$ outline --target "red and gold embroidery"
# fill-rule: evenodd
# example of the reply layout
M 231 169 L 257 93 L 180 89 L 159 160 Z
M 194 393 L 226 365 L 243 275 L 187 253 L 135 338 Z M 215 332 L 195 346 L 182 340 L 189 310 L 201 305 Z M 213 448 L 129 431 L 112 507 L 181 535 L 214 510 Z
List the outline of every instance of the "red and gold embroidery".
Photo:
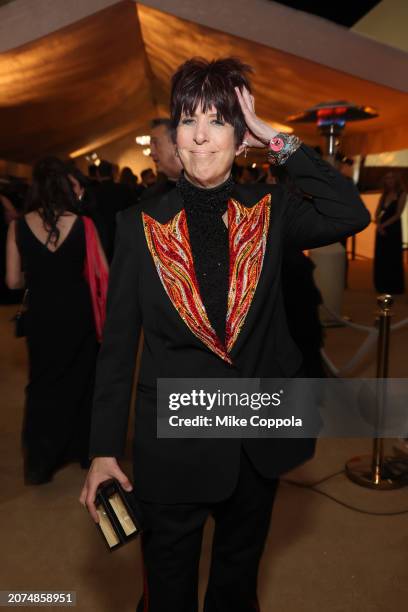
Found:
M 269 193 L 250 209 L 232 199 L 228 210 L 229 244 L 230 263 L 229 268 L 229 286 L 228 305 L 226 323 L 226 343 L 227 351 L 230 352 L 244 323 L 256 289 L 262 268 L 269 225 L 271 196 Z
M 269 225 L 271 197 L 269 193 L 250 209 L 231 199 L 228 204 L 229 250 L 229 284 L 228 307 L 226 321 L 226 344 L 224 348 L 210 322 L 200 295 L 193 261 L 185 212 L 183 209 L 166 224 L 161 224 L 146 214 L 142 214 L 145 234 L 149 248 L 162 284 L 171 301 L 181 317 L 192 332 L 209 348 L 228 363 L 232 363 L 228 354 L 234 345 L 248 313 L 261 273 Z
M 143 222 L 147 242 L 163 286 L 174 306 L 190 330 L 214 352 L 230 364 L 231 361 L 226 351 L 211 325 L 201 298 L 195 273 L 187 226 L 185 211 L 182 210 L 166 224 L 161 224 L 149 216 L 143 213 Z

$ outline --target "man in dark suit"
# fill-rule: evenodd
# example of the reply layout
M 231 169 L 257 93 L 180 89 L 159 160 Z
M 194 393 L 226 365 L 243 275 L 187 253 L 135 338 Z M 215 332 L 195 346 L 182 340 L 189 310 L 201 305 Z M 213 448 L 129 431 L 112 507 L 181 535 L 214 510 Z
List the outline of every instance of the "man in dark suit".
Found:
M 182 166 L 176 150 L 174 139 L 174 131 L 169 118 L 157 118 L 152 120 L 151 125 L 151 139 L 150 144 L 151 152 L 151 156 L 156 166 L 158 174 L 158 178 L 156 183 L 145 190 L 140 199 L 148 199 L 163 195 L 174 188 L 182 170 Z

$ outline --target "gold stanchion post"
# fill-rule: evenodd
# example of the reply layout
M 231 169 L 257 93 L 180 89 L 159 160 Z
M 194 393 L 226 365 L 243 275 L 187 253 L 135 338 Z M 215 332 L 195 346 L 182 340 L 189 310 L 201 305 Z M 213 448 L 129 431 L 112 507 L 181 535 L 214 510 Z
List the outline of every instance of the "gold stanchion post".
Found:
M 382 438 L 376 437 L 373 441 L 373 451 L 372 456 L 361 456 L 350 459 L 346 464 L 345 471 L 350 480 L 362 486 L 382 490 L 398 488 L 408 484 L 408 465 L 404 465 L 394 457 L 384 457 L 384 442 Z M 387 293 L 376 298 L 380 308 L 378 320 L 379 332 L 377 350 L 377 377 L 378 381 L 376 403 L 377 415 L 377 424 L 380 430 L 386 406 L 385 402 L 386 396 L 385 380 L 388 376 L 390 326 L 392 313 L 393 297 Z

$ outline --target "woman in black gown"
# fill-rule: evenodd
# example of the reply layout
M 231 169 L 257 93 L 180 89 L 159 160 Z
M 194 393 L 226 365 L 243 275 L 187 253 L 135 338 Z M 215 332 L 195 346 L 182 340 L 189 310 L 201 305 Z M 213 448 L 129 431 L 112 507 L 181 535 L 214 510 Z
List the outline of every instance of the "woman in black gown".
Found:
M 374 269 L 374 283 L 376 291 L 380 293 L 400 294 L 404 292 L 404 274 L 402 252 L 402 238 L 401 217 L 405 204 L 407 194 L 403 187 L 400 177 L 392 171 L 386 174 L 384 178 L 384 188 L 375 213 L 375 220 L 377 227 L 375 246 Z
M 51 480 L 54 471 L 68 461 L 79 460 L 83 467 L 87 467 L 91 399 L 93 391 L 94 371 L 98 347 L 89 288 L 83 274 L 86 249 L 84 226 L 76 211 L 75 198 L 64 163 L 54 158 L 48 158 L 38 163 L 34 170 L 33 184 L 30 192 L 25 216 L 11 224 L 8 239 L 7 266 L 7 279 L 9 286 L 22 286 L 22 269 L 29 293 L 26 331 L 29 360 L 29 380 L 26 390 L 26 402 L 22 436 L 25 464 L 25 484 L 39 484 Z

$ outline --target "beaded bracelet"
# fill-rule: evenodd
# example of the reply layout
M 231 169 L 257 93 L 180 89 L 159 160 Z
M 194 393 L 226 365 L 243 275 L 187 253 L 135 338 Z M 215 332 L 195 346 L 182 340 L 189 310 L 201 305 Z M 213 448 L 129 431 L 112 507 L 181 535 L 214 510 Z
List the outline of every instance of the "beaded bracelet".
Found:
M 273 165 L 283 165 L 291 155 L 301 146 L 302 142 L 297 136 L 280 132 L 270 140 L 268 147 L 268 161 Z

